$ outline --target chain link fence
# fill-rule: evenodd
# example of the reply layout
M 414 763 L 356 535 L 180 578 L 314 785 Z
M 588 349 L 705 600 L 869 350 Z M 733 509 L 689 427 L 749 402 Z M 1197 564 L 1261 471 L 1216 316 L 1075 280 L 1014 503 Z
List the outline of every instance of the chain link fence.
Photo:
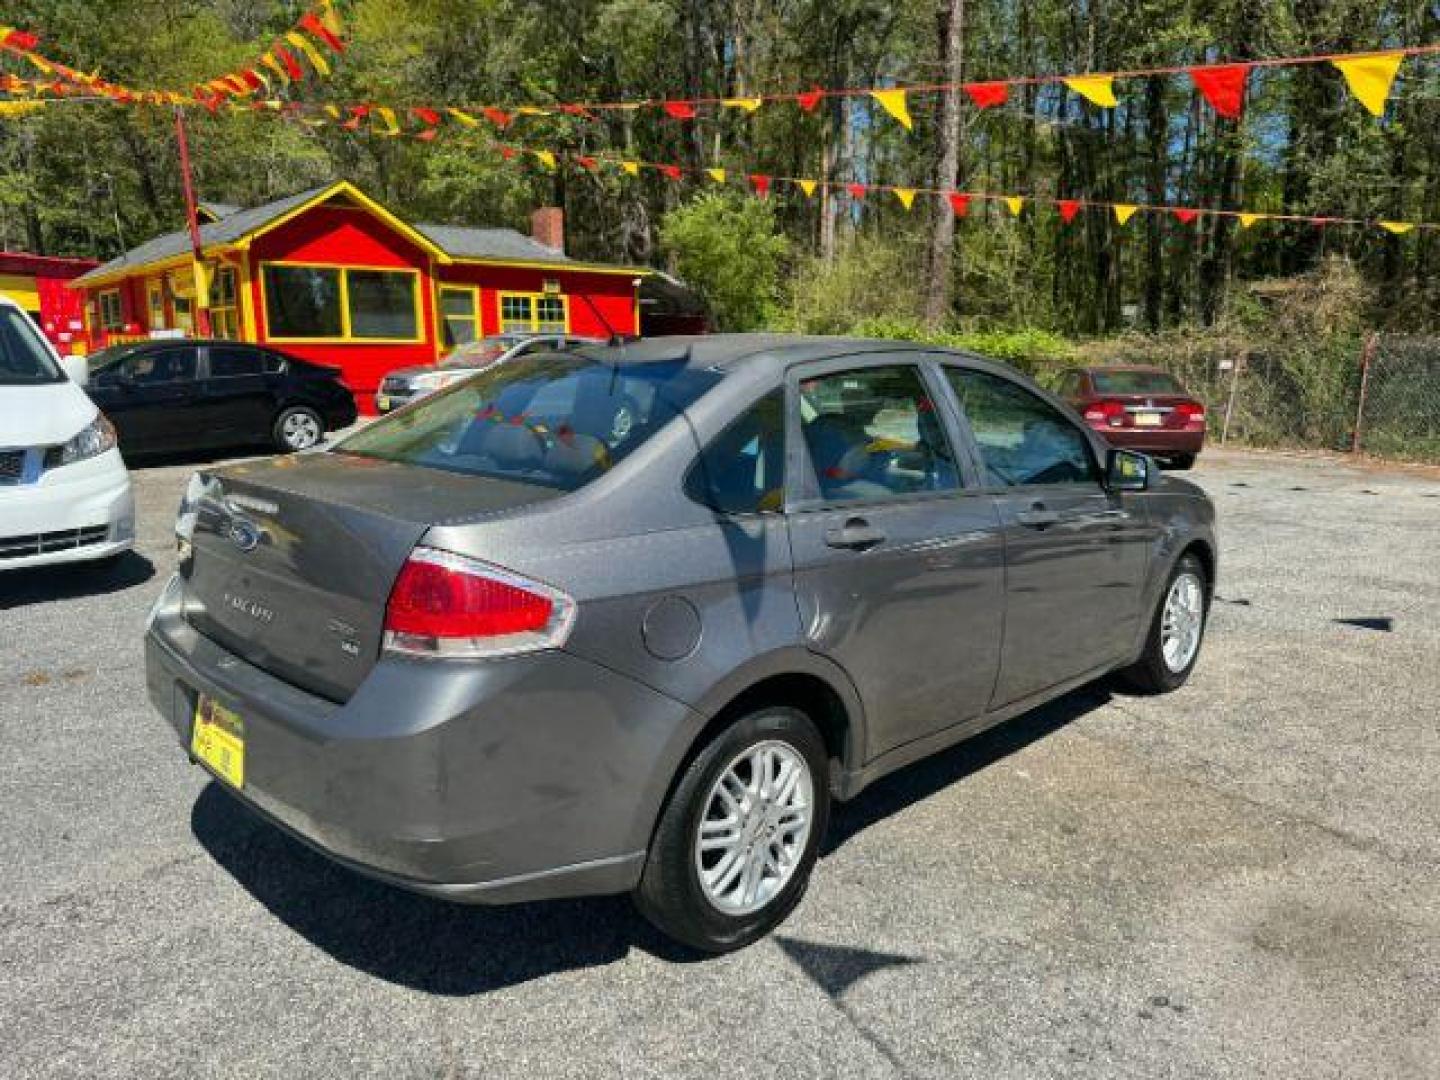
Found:
M 1358 396 L 1353 449 L 1358 452 L 1401 460 L 1440 463 L 1440 338 L 1384 335 L 1371 338 L 1362 361 L 1362 376 Z

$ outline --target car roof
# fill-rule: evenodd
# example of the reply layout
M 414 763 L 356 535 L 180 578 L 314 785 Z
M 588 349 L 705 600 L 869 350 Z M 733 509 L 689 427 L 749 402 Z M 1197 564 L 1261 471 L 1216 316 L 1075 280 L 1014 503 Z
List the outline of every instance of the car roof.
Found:
M 687 367 L 728 371 L 752 367 L 787 368 L 795 364 L 836 359 L 865 353 L 884 352 L 890 353 L 905 352 L 949 354 L 957 359 L 985 362 L 984 357 L 928 343 L 847 337 L 770 334 L 718 334 L 651 338 L 619 344 L 589 347 L 583 350 L 584 354 L 603 361 L 633 363 L 684 361 Z

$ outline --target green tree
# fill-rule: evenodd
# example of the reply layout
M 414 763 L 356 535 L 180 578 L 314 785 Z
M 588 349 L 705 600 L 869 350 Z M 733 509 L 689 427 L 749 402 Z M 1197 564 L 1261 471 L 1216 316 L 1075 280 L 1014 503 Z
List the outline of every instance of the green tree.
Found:
M 774 209 L 770 201 L 745 197 L 733 192 L 704 192 L 688 203 L 666 213 L 660 224 L 661 247 L 673 257 L 676 271 L 708 300 L 720 329 L 732 331 L 752 330 L 766 326 L 779 299 L 782 268 L 791 248 L 788 239 L 777 232 Z

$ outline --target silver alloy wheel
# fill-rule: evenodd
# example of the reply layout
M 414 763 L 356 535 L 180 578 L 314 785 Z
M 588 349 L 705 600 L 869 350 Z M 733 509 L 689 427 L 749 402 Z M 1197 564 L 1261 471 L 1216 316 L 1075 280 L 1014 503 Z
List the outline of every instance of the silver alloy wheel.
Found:
M 303 450 L 315 446 L 320 440 L 322 434 L 319 423 L 313 415 L 303 412 L 294 412 L 286 416 L 281 426 L 281 437 L 288 448 L 295 450 Z
M 1172 584 L 1166 599 L 1161 629 L 1161 646 L 1165 664 L 1172 673 L 1183 672 L 1193 660 L 1199 647 L 1203 630 L 1204 612 L 1203 586 L 1197 575 L 1187 571 L 1178 575 Z
M 782 891 L 801 862 L 811 833 L 814 808 L 814 791 L 811 770 L 803 755 L 787 743 L 771 740 L 747 748 L 726 767 L 709 792 L 695 839 L 695 864 L 702 890 L 710 903 L 725 915 L 742 916 L 762 909 Z

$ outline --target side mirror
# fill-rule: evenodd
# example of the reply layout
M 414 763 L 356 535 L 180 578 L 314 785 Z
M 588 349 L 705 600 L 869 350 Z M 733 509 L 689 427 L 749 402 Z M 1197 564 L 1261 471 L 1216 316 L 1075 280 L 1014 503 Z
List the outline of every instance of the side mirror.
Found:
M 1114 491 L 1144 491 L 1150 487 L 1152 472 L 1154 465 L 1151 459 L 1144 454 L 1120 449 L 1111 449 L 1108 456 L 1107 469 L 1107 486 Z
M 69 380 L 79 386 L 84 387 L 89 382 L 89 369 L 87 357 L 82 355 L 65 355 L 60 358 L 61 368 Z

